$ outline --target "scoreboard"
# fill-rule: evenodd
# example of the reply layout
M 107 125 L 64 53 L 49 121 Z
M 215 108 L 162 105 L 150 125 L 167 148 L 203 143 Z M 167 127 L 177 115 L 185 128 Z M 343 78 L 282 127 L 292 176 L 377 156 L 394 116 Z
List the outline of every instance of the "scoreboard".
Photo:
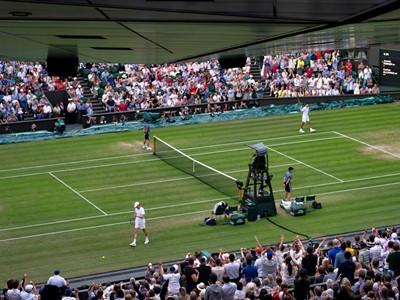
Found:
M 400 51 L 386 50 L 380 49 L 379 56 L 380 60 L 379 65 L 379 72 L 380 84 L 396 85 L 400 85 Z

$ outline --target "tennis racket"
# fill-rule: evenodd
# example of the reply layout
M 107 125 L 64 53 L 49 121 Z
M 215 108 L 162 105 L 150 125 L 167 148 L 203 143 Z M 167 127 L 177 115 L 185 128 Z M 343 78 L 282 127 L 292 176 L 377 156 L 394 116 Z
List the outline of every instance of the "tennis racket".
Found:
M 134 217 L 130 218 L 130 221 L 129 221 L 131 225 L 135 225 L 135 218 Z

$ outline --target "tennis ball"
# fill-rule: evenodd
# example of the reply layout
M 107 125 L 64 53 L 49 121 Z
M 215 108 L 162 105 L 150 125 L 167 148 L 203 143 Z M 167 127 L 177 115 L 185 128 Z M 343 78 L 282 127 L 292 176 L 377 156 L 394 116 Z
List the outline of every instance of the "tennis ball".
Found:
M 107 257 L 103 256 L 102 255 L 102 259 L 105 259 Z

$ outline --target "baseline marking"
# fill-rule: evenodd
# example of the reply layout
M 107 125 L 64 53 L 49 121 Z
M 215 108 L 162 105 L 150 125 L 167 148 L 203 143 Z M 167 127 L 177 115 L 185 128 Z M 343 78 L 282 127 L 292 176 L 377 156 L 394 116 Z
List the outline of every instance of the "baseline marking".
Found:
M 349 139 L 367 146 L 374 149 L 382 152 L 389 155 L 393 156 L 397 158 L 400 158 L 400 156 L 396 154 L 390 152 L 380 148 L 367 143 L 357 139 L 351 137 L 341 133 L 334 131 L 333 131 L 334 133 L 339 135 L 345 138 Z
M 54 178 L 59 182 L 69 189 L 81 198 L 91 205 L 103 214 L 103 215 L 107 215 L 107 213 L 105 212 L 89 200 L 74 189 L 50 172 L 48 174 L 52 176 Z

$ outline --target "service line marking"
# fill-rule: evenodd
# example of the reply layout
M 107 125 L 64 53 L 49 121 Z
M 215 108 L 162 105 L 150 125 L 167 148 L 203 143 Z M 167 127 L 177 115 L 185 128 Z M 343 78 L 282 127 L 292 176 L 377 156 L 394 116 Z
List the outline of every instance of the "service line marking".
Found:
M 270 146 L 269 149 L 269 150 L 281 155 L 292 160 L 301 164 L 316 171 L 321 173 L 334 179 L 340 182 L 344 182 L 345 181 L 335 176 L 321 170 L 303 162 L 290 156 L 285 154 L 281 152 L 271 148 Z
M 126 221 L 122 222 L 112 223 L 93 226 L 77 228 L 73 229 L 44 233 L 32 235 L 16 237 L 5 239 L 1 239 L 0 242 L 14 241 L 19 240 L 46 236 L 80 231 L 107 227 L 119 225 L 130 224 Z M 318 194 L 319 195 L 336 194 L 334 193 L 350 192 L 356 190 L 360 190 L 376 188 L 384 187 L 394 185 L 400 184 L 400 182 L 393 182 L 395 183 L 390 183 L 378 185 L 361 187 L 357 188 L 340 190 Z M 157 220 L 169 218 L 175 218 L 180 216 L 196 214 L 207 212 L 210 212 L 210 210 L 203 210 L 199 211 L 193 211 L 191 212 L 178 214 L 161 216 L 160 217 L 148 218 L 145 220 Z M 193 202 L 189 203 L 192 204 Z M 157 208 L 152 208 L 155 209 Z
M 104 215 L 107 215 L 107 213 L 105 212 L 100 208 L 93 203 L 81 194 L 70 186 L 56 176 L 50 172 L 48 174 L 54 178 L 63 185 L 73 192 L 88 203 L 99 211 Z

